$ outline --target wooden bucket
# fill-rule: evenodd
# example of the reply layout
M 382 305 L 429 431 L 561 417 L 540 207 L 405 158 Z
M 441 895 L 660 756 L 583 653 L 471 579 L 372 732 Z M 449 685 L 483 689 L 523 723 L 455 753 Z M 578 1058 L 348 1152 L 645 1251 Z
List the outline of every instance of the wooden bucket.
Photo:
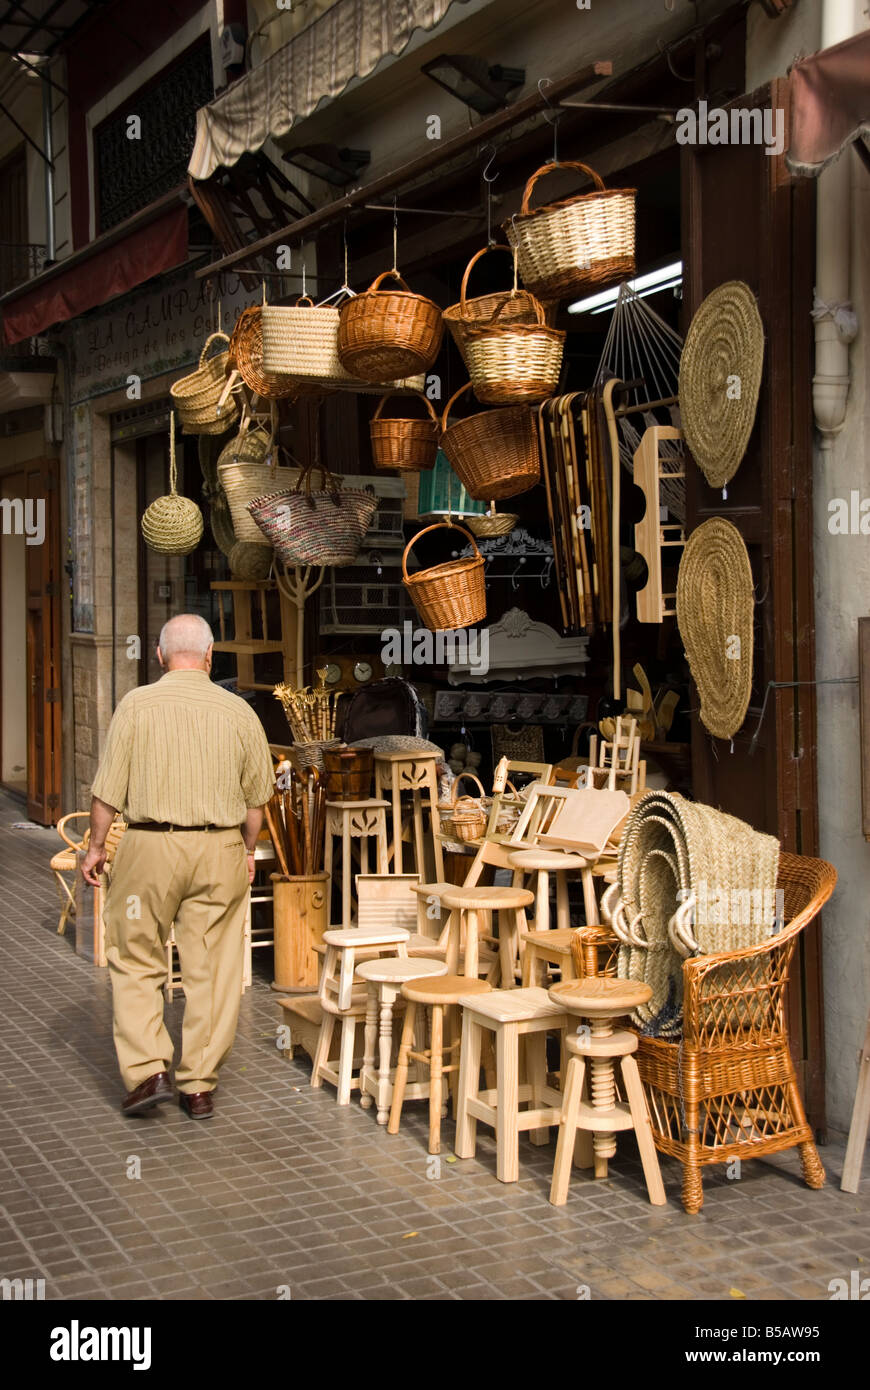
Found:
M 274 979 L 272 989 L 282 993 L 309 992 L 318 988 L 321 958 L 313 948 L 321 943 L 328 923 L 329 889 L 329 875 L 323 872 L 314 875 L 288 877 L 278 874 L 269 875 L 274 888 L 273 909 L 274 935 Z
M 336 749 L 326 749 L 323 754 L 326 777 L 327 801 L 358 801 L 370 798 L 372 785 L 374 752 L 371 748 L 359 749 L 345 747 Z

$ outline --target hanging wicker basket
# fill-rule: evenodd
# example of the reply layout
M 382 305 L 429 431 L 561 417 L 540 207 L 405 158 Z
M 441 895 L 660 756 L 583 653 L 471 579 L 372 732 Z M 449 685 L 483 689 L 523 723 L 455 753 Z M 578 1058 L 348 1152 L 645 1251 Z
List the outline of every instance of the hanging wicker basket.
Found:
M 546 326 L 543 307 L 538 300 L 532 299 L 537 318 L 532 323 L 501 322 L 510 302 L 506 300 L 496 311 L 489 326 L 466 328 L 465 359 L 474 392 L 482 403 L 491 404 L 537 403 L 556 393 L 560 377 L 566 333 Z
M 155 500 L 146 510 L 141 520 L 141 529 L 144 540 L 151 550 L 161 554 L 183 556 L 195 550 L 203 534 L 204 526 L 202 512 L 195 502 L 178 494 L 175 449 L 175 413 L 170 411 L 170 493 Z
M 239 378 L 238 370 L 229 370 L 229 353 L 226 349 L 207 359 L 206 355 L 213 342 L 222 341 L 229 346 L 230 340 L 226 334 L 217 331 L 207 338 L 200 356 L 198 369 L 177 381 L 170 387 L 170 394 L 175 404 L 183 432 L 193 434 L 222 434 L 239 418 L 239 406 L 234 391 Z
M 503 225 L 511 245 L 517 248 L 520 275 L 528 289 L 542 300 L 555 300 L 578 294 L 592 286 L 603 287 L 632 276 L 635 271 L 635 189 L 606 189 L 601 177 L 588 166 L 577 161 L 544 164 L 528 179 L 520 212 Z M 552 172 L 577 169 L 591 177 L 596 190 L 533 210 L 529 207 L 537 180 Z
M 474 537 L 464 528 L 447 521 L 426 527 L 415 535 L 405 548 L 402 561 L 404 584 L 424 625 L 431 631 L 460 629 L 482 621 L 486 616 L 486 602 L 484 572 L 485 561 L 478 548 Z M 427 533 L 442 529 L 457 531 L 471 541 L 473 557 L 447 561 L 409 576 L 407 566 L 408 556 L 413 546 Z
M 278 374 L 284 379 L 304 384 L 316 381 L 350 384 L 354 378 L 343 367 L 338 355 L 338 336 L 340 313 L 337 303 L 316 305 L 308 296 L 303 296 L 293 305 L 265 305 L 262 310 L 264 364 L 268 371 Z
M 237 321 L 230 340 L 229 355 L 230 364 L 237 368 L 245 384 L 261 399 L 285 399 L 294 395 L 295 387 L 294 381 L 266 369 L 264 359 L 262 314 L 263 307 L 256 305 L 243 310 Z
M 468 518 L 468 527 L 477 538 L 496 538 L 509 534 L 515 527 L 520 518 L 517 514 L 496 512 L 494 500 L 489 512 L 483 515 Z
M 447 403 L 442 420 L 441 446 L 452 468 L 472 498 L 485 501 L 505 499 L 528 490 L 540 481 L 540 458 L 538 436 L 532 411 L 525 405 L 504 407 L 476 414 L 448 425 L 450 408 L 471 383 L 467 383 L 456 391 Z
M 390 270 L 378 276 L 367 291 L 341 305 L 338 338 L 338 351 L 342 366 L 354 376 L 370 382 L 389 382 L 427 370 L 436 360 L 443 338 L 443 320 L 440 308 L 429 299 L 411 292 L 397 270 Z M 384 281 L 392 278 L 403 288 L 385 290 L 381 288 Z
M 396 419 L 382 419 L 382 411 L 392 392 L 382 398 L 370 423 L 370 435 L 375 466 L 381 469 L 396 469 L 414 472 L 427 470 L 434 466 L 440 433 L 440 422 L 428 398 L 423 393 L 417 393 L 428 413 L 429 419 L 402 418 Z
M 218 459 L 218 478 L 227 498 L 236 541 L 264 546 L 264 536 L 249 512 L 248 505 L 255 497 L 292 488 L 300 478 L 299 468 L 277 467 L 278 450 L 274 443 L 277 421 L 273 415 L 272 430 L 257 422 L 246 411 L 237 437 L 224 447 Z
M 527 290 L 519 289 L 516 282 L 517 252 L 509 246 L 494 244 L 476 252 L 466 267 L 460 287 L 460 302 L 443 310 L 443 318 L 464 360 L 468 329 L 489 325 L 498 311 L 502 325 L 517 323 L 535 324 L 538 320 L 535 298 Z M 468 299 L 466 295 L 471 271 L 481 258 L 493 251 L 508 252 L 514 259 L 514 285 L 512 290 L 494 292 Z M 554 317 L 556 305 L 545 311 L 548 317 Z

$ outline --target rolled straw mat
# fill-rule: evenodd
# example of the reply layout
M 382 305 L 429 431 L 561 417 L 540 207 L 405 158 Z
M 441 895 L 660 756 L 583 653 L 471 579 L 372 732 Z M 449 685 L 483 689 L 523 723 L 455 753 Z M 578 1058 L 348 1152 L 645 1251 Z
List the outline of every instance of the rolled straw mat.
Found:
M 701 699 L 700 719 L 715 737 L 729 740 L 744 722 L 752 687 L 754 596 L 752 576 L 747 549 L 737 529 L 724 518 L 711 518 L 696 529 L 686 543 L 678 572 L 676 602 L 677 622 L 691 672 Z
M 684 436 L 694 459 L 712 487 L 721 488 L 734 476 L 744 456 L 755 419 L 763 362 L 764 330 L 752 290 L 741 281 L 729 281 L 712 291 L 700 306 L 692 319 L 682 352 L 679 375 L 679 401 Z

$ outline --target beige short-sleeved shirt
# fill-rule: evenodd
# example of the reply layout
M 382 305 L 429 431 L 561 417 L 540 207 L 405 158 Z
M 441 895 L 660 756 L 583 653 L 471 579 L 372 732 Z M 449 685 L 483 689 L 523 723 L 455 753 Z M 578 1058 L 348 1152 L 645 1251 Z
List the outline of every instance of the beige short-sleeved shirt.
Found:
M 214 684 L 205 671 L 184 669 L 168 671 L 158 682 L 130 691 L 117 706 L 110 725 L 107 741 L 92 790 L 94 796 L 123 813 L 129 822 L 157 821 L 182 826 L 215 825 L 229 827 L 242 824 L 248 808 L 265 805 L 274 790 L 273 766 L 264 730 L 254 711 L 244 700 Z

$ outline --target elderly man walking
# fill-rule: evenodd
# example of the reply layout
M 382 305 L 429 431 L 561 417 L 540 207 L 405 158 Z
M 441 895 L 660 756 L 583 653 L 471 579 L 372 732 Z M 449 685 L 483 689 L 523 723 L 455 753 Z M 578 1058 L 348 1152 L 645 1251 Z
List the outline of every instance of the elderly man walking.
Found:
M 175 1074 L 181 1108 L 192 1118 L 210 1118 L 220 1067 L 232 1048 L 240 1008 L 246 899 L 254 868 L 253 852 L 275 779 L 263 726 L 246 702 L 212 683 L 210 676 L 213 636 L 207 622 L 187 613 L 167 621 L 159 635 L 158 658 L 166 673 L 155 683 L 129 692 L 116 708 L 93 789 L 90 844 L 82 869 L 88 882 L 96 885 L 106 860 L 105 838 L 116 813 L 123 813 L 129 824 L 116 852 L 105 907 L 106 953 L 112 980 L 115 1048 L 128 1094 L 121 1108 L 124 1115 L 137 1115 L 172 1097 L 172 1044 L 162 1016 L 167 940 L 174 922 L 185 994 L 181 1058 Z

